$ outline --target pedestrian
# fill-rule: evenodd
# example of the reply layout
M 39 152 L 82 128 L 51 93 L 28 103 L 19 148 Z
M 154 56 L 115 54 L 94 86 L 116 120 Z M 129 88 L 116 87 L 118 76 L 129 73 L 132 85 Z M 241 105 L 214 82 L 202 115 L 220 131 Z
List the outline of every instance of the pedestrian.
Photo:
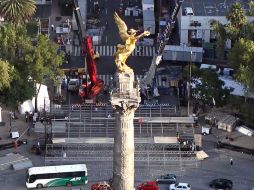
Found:
M 14 141 L 14 149 L 15 149 L 14 153 L 17 153 L 18 144 L 17 141 Z
M 27 123 L 28 121 L 28 112 L 25 112 L 25 119 Z
M 29 125 L 27 131 L 27 136 L 30 136 L 30 131 L 31 127 Z
M 51 27 L 52 33 L 54 30 L 54 25 L 52 23 Z
M 233 158 L 231 156 L 230 161 L 231 168 L 233 165 Z

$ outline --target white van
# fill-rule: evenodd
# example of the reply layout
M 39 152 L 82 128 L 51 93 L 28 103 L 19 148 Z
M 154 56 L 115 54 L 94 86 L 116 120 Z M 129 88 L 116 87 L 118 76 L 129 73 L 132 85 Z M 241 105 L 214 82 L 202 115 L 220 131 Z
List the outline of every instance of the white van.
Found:
M 194 14 L 193 9 L 191 7 L 188 7 L 184 8 L 184 15 L 189 16 L 193 16 Z
M 68 84 L 68 91 L 77 91 L 79 88 L 79 80 L 77 79 L 70 79 L 69 83 Z
M 243 125 L 241 126 L 236 127 L 236 130 L 241 133 L 247 136 L 251 136 L 249 137 L 253 136 L 254 131 L 246 126 Z

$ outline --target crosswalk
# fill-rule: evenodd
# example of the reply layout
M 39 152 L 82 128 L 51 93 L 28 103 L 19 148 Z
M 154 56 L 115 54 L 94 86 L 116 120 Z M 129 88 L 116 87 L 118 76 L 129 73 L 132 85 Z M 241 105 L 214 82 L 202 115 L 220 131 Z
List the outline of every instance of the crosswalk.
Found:
M 153 46 L 137 46 L 133 52 L 132 51 L 132 56 L 140 56 L 153 57 L 155 55 L 156 51 L 155 47 Z M 117 47 L 112 45 L 105 45 L 101 46 L 94 46 L 94 51 L 99 53 L 100 56 L 113 56 L 113 54 L 117 51 Z M 74 50 L 73 53 L 74 56 L 80 56 L 80 52 L 81 52 L 80 46 L 74 46 L 73 49 Z
M 99 75 L 96 77 L 103 80 L 105 85 L 109 85 L 108 86 L 112 84 L 114 77 L 114 75 L 113 75 L 101 74 L 103 75 Z M 159 86 L 167 86 L 167 84 L 165 84 L 164 80 L 162 79 L 166 77 L 166 75 L 156 75 L 156 85 Z M 141 79 L 145 76 L 143 75 L 135 75 L 135 79 Z

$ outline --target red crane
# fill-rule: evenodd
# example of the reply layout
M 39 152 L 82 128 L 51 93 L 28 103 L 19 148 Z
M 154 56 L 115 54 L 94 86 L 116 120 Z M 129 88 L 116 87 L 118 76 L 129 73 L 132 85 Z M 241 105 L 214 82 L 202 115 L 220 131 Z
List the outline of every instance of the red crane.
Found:
M 94 53 L 92 41 L 91 37 L 85 35 L 85 26 L 81 27 L 81 23 L 86 24 L 82 22 L 82 18 L 79 6 L 78 7 L 78 2 L 77 0 L 73 0 L 74 8 L 74 12 L 79 32 L 79 39 L 81 46 L 81 55 L 83 59 L 84 65 L 88 66 L 86 72 L 88 73 L 90 80 L 90 84 L 86 79 L 86 82 L 82 84 L 81 89 L 80 87 L 79 93 L 83 100 L 84 99 L 92 99 L 102 92 L 104 88 L 104 81 L 100 79 L 97 78 L 97 72 L 96 63 L 94 59 Z

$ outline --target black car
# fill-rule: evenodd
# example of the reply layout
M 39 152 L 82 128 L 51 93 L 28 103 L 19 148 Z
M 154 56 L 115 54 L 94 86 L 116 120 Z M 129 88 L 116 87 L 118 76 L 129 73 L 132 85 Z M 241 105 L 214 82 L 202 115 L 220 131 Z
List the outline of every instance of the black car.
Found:
M 227 190 L 231 190 L 233 186 L 233 182 L 231 180 L 219 178 L 219 179 L 212 180 L 209 185 L 214 189 L 220 189 Z
M 167 174 L 165 175 L 159 176 L 156 180 L 157 183 L 161 183 L 174 184 L 176 183 L 176 176 L 173 174 Z

